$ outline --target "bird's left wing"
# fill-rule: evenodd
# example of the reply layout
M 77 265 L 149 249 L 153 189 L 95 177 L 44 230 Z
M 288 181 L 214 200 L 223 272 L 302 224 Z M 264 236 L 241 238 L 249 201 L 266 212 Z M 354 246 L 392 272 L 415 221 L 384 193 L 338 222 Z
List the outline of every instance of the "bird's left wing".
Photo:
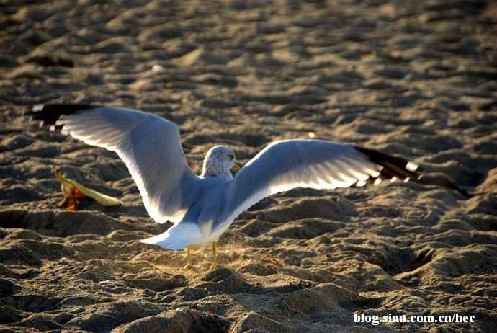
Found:
M 341 187 L 361 186 L 366 184 L 372 180 L 378 182 L 382 179 L 392 179 L 396 178 L 404 180 L 411 178 L 417 179 L 421 176 L 416 171 L 417 165 L 404 159 L 382 153 L 378 151 L 360 147 L 350 144 L 318 140 L 289 140 L 272 143 L 260 152 L 239 171 L 228 189 L 229 199 L 223 220 L 229 223 L 241 213 L 265 197 L 298 187 L 304 187 L 330 190 Z
M 116 152 L 123 161 L 128 169 L 139 190 L 148 213 L 155 221 L 160 223 L 168 221 L 179 222 L 188 208 L 192 203 L 199 187 L 199 179 L 188 166 L 181 145 L 178 128 L 173 122 L 153 114 L 127 108 L 109 107 L 86 105 L 45 105 L 35 107 L 31 115 L 34 120 L 39 120 L 46 125 L 60 129 L 63 134 L 67 134 L 88 144 L 108 149 Z

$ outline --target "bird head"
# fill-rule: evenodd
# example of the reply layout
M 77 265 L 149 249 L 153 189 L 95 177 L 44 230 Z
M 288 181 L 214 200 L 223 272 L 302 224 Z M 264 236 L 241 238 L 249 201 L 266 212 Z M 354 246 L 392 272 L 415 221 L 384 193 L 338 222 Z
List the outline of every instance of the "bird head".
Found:
M 218 145 L 211 148 L 207 153 L 205 157 L 203 165 L 202 176 L 206 177 L 219 176 L 225 176 L 232 179 L 231 170 L 236 162 L 236 158 L 233 150 L 225 146 Z

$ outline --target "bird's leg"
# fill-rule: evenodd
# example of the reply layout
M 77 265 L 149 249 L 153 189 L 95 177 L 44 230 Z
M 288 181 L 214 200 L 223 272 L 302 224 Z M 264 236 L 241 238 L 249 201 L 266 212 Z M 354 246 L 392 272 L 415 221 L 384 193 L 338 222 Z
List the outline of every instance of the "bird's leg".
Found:
M 191 248 L 187 246 L 185 249 L 186 256 L 186 260 L 187 264 L 184 267 L 184 269 L 190 269 L 192 268 L 191 255 Z
M 218 266 L 217 257 L 217 251 L 216 242 L 214 241 L 211 248 L 212 250 L 212 263 L 211 268 L 216 268 Z

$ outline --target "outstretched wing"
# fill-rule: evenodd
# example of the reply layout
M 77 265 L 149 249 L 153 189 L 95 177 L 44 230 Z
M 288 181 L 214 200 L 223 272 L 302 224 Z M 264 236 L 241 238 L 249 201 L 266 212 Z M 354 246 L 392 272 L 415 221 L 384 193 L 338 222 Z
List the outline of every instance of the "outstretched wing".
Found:
M 181 220 L 188 208 L 192 203 L 197 192 L 199 179 L 188 166 L 181 146 L 178 128 L 174 123 L 156 115 L 126 108 L 108 107 L 85 105 L 46 105 L 35 107 L 31 114 L 34 120 L 39 120 L 53 129 L 61 129 L 63 134 L 67 134 L 88 144 L 115 151 L 127 167 L 141 194 L 146 210 L 155 221 L 161 223 L 168 221 L 177 222 Z
M 372 181 L 379 183 L 383 179 L 417 179 L 421 176 L 416 171 L 417 165 L 406 160 L 385 154 L 378 151 L 359 147 L 355 145 L 318 140 L 289 140 L 272 143 L 268 146 L 247 163 L 238 173 L 232 182 L 228 197 L 231 198 L 227 206 L 224 219 L 228 224 L 241 213 L 265 197 L 280 192 L 287 191 L 296 187 L 305 187 L 330 190 L 341 187 L 362 186 Z

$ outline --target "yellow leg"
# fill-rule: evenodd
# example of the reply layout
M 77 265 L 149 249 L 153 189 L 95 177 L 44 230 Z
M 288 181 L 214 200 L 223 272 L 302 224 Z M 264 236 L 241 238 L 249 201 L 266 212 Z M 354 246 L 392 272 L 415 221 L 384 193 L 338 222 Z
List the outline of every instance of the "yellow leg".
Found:
M 190 247 L 186 247 L 185 251 L 186 253 L 186 260 L 187 264 L 183 267 L 186 269 L 190 269 L 192 268 L 191 255 L 191 249 Z
M 217 251 L 216 242 L 213 242 L 212 245 L 211 250 L 212 248 L 212 263 L 211 268 L 216 268 L 218 266 L 217 257 Z

